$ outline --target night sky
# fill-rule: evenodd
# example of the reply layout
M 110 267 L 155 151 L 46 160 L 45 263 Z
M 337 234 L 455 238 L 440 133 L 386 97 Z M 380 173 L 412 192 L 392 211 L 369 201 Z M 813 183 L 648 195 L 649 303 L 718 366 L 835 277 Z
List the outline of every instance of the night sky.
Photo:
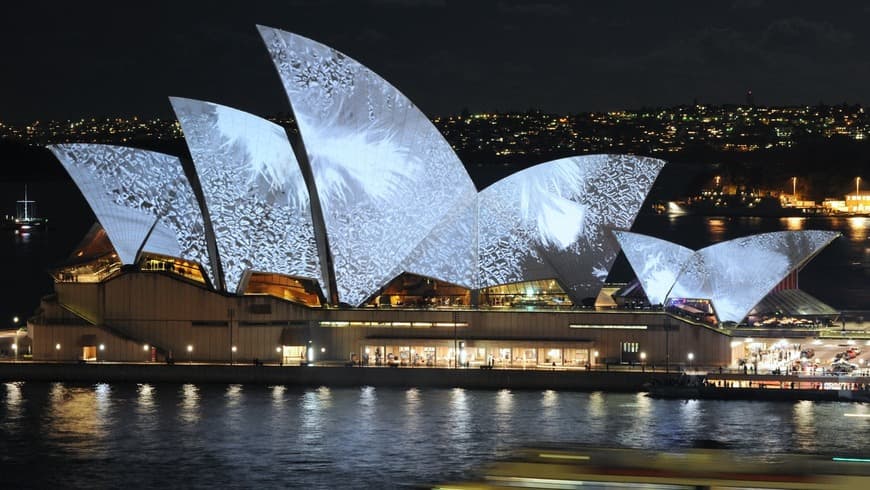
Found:
M 527 1 L 362 0 L 350 1 L 306 0 L 215 2 L 177 1 L 169 2 L 5 2 L 0 25 L 3 70 L 0 79 L 0 121 L 17 123 L 40 119 L 61 119 L 108 115 L 171 116 L 167 96 L 174 95 L 214 101 L 265 116 L 288 110 L 280 83 L 255 28 L 257 23 L 298 33 L 336 48 L 364 63 L 399 88 L 428 115 L 459 113 L 464 108 L 474 111 L 543 109 L 550 112 L 565 113 L 693 103 L 743 103 L 750 88 L 761 105 L 870 103 L 870 7 L 856 2 L 769 2 L 738 0 L 731 2 L 631 2 Z

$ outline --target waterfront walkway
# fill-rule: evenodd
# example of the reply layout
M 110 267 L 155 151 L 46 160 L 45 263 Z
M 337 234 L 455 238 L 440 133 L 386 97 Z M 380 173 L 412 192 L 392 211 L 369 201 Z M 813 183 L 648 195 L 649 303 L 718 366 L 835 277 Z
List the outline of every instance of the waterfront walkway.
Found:
M 630 371 L 529 369 L 430 368 L 424 367 L 404 368 L 344 366 L 281 366 L 277 365 L 177 363 L 173 365 L 150 363 L 74 363 L 2 362 L 0 366 L 0 380 L 7 381 L 79 382 L 84 383 L 111 382 L 158 383 L 230 383 L 311 386 L 368 386 L 491 389 L 544 389 L 590 391 L 642 392 L 649 382 L 667 383 L 679 377 L 679 373 L 652 373 L 635 370 Z

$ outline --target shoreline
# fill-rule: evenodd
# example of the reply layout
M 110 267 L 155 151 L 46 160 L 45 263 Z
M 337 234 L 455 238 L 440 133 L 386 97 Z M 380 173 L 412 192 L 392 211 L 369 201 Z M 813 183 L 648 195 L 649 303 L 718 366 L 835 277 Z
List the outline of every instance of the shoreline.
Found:
M 306 386 L 358 387 L 362 386 L 391 387 L 545 390 L 635 392 L 645 392 L 649 383 L 664 383 L 678 379 L 681 373 L 673 372 L 545 370 L 541 369 L 492 369 L 462 368 L 458 369 L 415 367 L 411 368 L 323 366 L 291 366 L 236 364 L 167 364 L 69 363 L 8 362 L 0 364 L 0 381 L 69 382 L 196 383 L 247 384 Z

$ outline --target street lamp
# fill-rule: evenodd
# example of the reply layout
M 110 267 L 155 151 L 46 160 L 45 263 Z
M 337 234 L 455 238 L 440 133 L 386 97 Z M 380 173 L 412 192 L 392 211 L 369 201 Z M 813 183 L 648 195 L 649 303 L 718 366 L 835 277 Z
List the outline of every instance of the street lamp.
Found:
M 645 372 L 645 367 L 646 353 L 641 351 L 640 356 L 642 368 L 642 372 Z
M 690 352 L 687 356 L 689 363 L 690 367 L 691 367 L 693 359 L 694 359 L 694 354 Z
M 282 365 L 283 365 L 283 356 L 281 356 L 281 352 L 282 350 L 280 346 L 279 346 L 277 347 L 276 348 L 276 353 L 278 354 L 279 360 L 279 364 Z
M 192 362 L 192 357 L 193 345 L 190 345 L 190 343 L 187 347 L 188 356 L 189 360 L 189 364 L 193 363 Z
M 594 352 L 593 350 L 593 367 L 597 367 L 597 359 L 599 355 L 599 353 L 596 349 Z
M 59 352 L 61 348 L 61 344 L 59 343 L 58 342 L 55 346 L 56 351 L 55 360 L 58 361 L 58 358 Z
M 102 353 L 105 349 L 105 345 L 101 343 L 98 348 L 99 349 L 99 353 Z M 99 356 L 101 357 L 100 361 L 101 363 L 104 359 L 101 358 L 104 356 Z
M 794 177 L 792 178 L 793 188 L 793 196 L 796 196 L 796 177 Z M 796 197 L 795 198 L 796 200 Z
M 234 356 L 237 351 L 237 348 L 234 344 L 231 348 L 231 365 L 233 365 L 234 361 Z
M 12 346 L 12 348 L 15 354 L 15 362 L 17 362 L 18 358 L 18 345 L 17 343 L 13 343 Z

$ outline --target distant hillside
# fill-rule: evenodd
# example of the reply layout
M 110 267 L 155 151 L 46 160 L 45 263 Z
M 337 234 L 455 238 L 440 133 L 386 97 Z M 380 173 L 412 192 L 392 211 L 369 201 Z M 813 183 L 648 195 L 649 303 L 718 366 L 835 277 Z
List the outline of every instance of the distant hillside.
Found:
M 828 197 L 841 197 L 854 188 L 855 177 L 861 177 L 870 183 L 870 142 L 843 137 L 832 138 L 800 141 L 790 148 L 767 149 L 744 153 L 718 151 L 705 145 L 697 145 L 676 153 L 651 155 L 668 161 L 650 195 L 653 200 L 674 199 L 695 194 L 704 186 L 709 186 L 714 176 L 719 175 L 726 182 L 758 188 L 790 191 L 791 177 L 799 177 L 798 191 L 816 201 Z M 8 181 L 68 179 L 66 172 L 49 151 L 43 147 L 28 145 L 19 140 L 0 139 L 0 179 Z M 550 160 L 570 156 L 564 149 L 549 153 L 503 156 L 484 150 L 458 152 L 477 188 L 482 189 L 499 179 L 528 167 Z M 182 139 L 168 140 L 144 139 L 126 145 L 176 155 L 190 161 L 188 151 Z

